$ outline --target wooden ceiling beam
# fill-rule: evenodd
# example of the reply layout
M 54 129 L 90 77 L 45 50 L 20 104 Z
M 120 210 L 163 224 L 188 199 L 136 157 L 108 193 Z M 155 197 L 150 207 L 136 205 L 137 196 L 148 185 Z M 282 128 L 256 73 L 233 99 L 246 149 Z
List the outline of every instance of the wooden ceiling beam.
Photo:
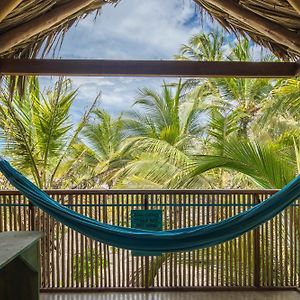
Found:
M 299 54 L 300 54 L 300 35 L 295 32 L 289 30 L 284 28 L 278 24 L 273 22 L 254 13 L 235 2 L 231 0 L 205 0 L 205 2 L 214 6 L 237 20 L 254 28 L 258 31 L 265 36 L 270 38 L 276 42 L 285 46 Z M 194 0 L 199 3 L 201 2 L 198 0 Z
M 286 78 L 295 76 L 299 65 L 295 62 L 236 62 L 232 61 L 220 62 L 179 61 L 130 60 L 77 60 L 33 59 L 29 60 L 17 59 L 0 59 L 0 75 L 22 75 L 27 76 L 32 75 L 55 76 L 93 76 L 104 77 L 109 76 L 122 77 L 126 76 L 135 77 L 189 77 L 193 78 L 201 77 L 205 78 L 212 77 L 221 77 L 270 78 Z
M 4 20 L 14 9 L 15 8 L 23 1 L 21 0 L 1 0 L 0 5 L 0 22 Z
M 33 36 L 42 32 L 61 22 L 77 12 L 83 8 L 88 6 L 96 0 L 73 0 L 66 3 L 51 10 L 47 13 L 36 18 L 28 22 L 18 26 L 0 35 L 0 53 L 3 53 Z

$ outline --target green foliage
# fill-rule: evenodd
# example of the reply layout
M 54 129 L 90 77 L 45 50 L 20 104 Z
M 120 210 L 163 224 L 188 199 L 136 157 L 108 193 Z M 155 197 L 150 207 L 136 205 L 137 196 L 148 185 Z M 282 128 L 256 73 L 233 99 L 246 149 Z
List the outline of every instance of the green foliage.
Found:
M 88 249 L 88 250 L 84 252 L 84 255 L 78 254 L 74 256 L 73 261 L 72 267 L 73 271 L 73 279 L 75 280 L 78 278 L 82 278 L 85 280 L 91 277 L 92 277 L 92 271 L 93 269 L 93 273 L 98 272 L 98 274 L 101 274 L 101 270 L 109 266 L 107 261 L 102 257 L 101 256 L 90 249 Z
M 294 178 L 296 174 L 295 162 L 291 161 L 286 149 L 278 147 L 276 144 L 268 143 L 269 144 L 259 143 L 245 139 L 238 139 L 234 138 L 227 141 L 223 144 L 223 155 L 219 156 L 207 155 L 199 156 L 195 156 L 194 161 L 189 167 L 191 168 L 191 173 L 187 176 L 192 177 L 215 168 L 222 168 L 235 170 L 248 176 L 257 184 L 265 188 L 281 188 Z
M 123 118 L 120 116 L 114 119 L 105 111 L 98 108 L 93 111 L 93 119 L 85 127 L 82 133 L 81 143 L 76 146 L 75 152 L 80 153 L 80 163 L 77 167 L 77 169 L 81 175 L 79 182 L 84 182 L 86 187 L 92 184 L 99 186 L 104 186 L 110 188 L 114 186 L 116 179 L 116 175 L 127 163 L 130 160 L 132 148 L 126 142 L 126 135 Z
M 87 119 L 87 115 L 76 127 L 71 124 L 69 118 L 69 112 L 76 95 L 76 90 L 72 90 L 70 81 L 61 79 L 56 83 L 54 89 L 43 93 L 40 90 L 39 84 L 36 78 L 32 77 L 23 94 L 16 91 L 11 100 L 9 92 L 9 88 L 3 89 L 0 98 L 1 105 L 0 110 L 0 128 L 3 133 L 1 137 L 4 142 L 4 154 L 12 159 L 13 164 L 26 174 L 32 175 L 37 185 L 45 188 L 50 187 L 55 185 L 55 181 L 58 180 L 57 175 L 79 133 Z
M 70 108 L 76 96 L 76 90 L 72 90 L 69 80 L 59 80 L 53 89 L 41 94 L 37 79 L 32 77 L 23 94 L 16 91 L 11 100 L 9 90 L 10 82 L 4 80 L 4 88 L 1 93 L 0 128 L 5 147 L 3 151 L 22 172 L 32 176 L 37 184 L 42 187 L 68 186 L 74 188 L 78 187 L 129 188 L 199 188 L 248 186 L 251 181 L 253 186 L 276 188 L 281 187 L 294 177 L 299 169 L 299 143 L 300 139 L 299 120 L 299 79 L 279 80 L 235 78 L 193 79 L 170 84 L 164 83 L 160 91 L 143 88 L 139 92 L 132 110 L 115 118 L 94 104 L 83 116 L 80 122 L 76 126 L 69 121 Z M 177 59 L 188 60 L 269 61 L 275 58 L 263 52 L 254 55 L 251 43 L 246 38 L 238 38 L 231 43 L 227 43 L 223 31 L 214 31 L 210 34 L 202 33 L 194 36 L 181 49 Z

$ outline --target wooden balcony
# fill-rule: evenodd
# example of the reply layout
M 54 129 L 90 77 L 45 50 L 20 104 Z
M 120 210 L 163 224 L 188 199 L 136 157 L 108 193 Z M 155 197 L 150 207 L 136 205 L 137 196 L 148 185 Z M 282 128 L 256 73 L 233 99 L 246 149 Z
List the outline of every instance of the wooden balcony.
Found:
M 257 229 L 229 242 L 211 248 L 182 253 L 166 254 L 157 257 L 133 256 L 131 251 L 116 248 L 96 242 L 76 232 L 57 222 L 41 211 L 30 206 L 27 200 L 18 191 L 0 191 L 0 231 L 38 230 L 45 234 L 41 244 L 41 288 L 42 292 L 113 291 L 144 291 L 173 290 L 180 291 L 250 289 L 256 288 L 267 289 L 294 289 L 300 285 L 300 203 L 296 202 L 281 214 Z M 123 226 L 130 226 L 131 211 L 148 209 L 163 210 L 163 230 L 212 223 L 227 218 L 252 207 L 277 191 L 274 190 L 72 190 L 53 190 L 47 192 L 59 202 L 81 213 L 100 221 Z

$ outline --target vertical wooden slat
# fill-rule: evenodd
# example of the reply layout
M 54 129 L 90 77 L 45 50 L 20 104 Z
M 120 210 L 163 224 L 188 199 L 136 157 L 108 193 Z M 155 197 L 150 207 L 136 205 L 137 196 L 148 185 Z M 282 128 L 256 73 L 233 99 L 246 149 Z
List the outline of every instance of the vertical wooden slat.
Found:
M 173 229 L 176 229 L 178 224 L 177 215 L 176 211 L 177 211 L 176 203 L 178 203 L 178 198 L 176 194 L 172 196 L 171 206 L 173 203 L 173 206 L 171 210 L 171 214 L 173 215 Z M 170 271 L 171 272 L 173 272 L 174 276 L 174 286 L 178 286 L 178 267 L 177 269 L 178 261 L 178 253 L 174 253 L 173 267 L 172 265 Z
M 270 286 L 274 286 L 274 274 L 276 277 L 276 273 L 274 273 L 275 265 L 276 261 L 274 261 L 274 217 L 270 222 L 270 245 L 271 243 L 270 252 L 271 265 L 270 270 Z M 276 235 L 275 238 L 276 240 Z
M 126 271 L 125 267 L 126 255 L 125 257 L 126 251 L 123 249 L 121 249 L 121 253 L 120 257 L 121 261 L 121 272 L 120 276 L 122 276 L 120 284 L 121 287 L 125 287 L 125 281 Z M 125 206 L 124 200 L 124 196 L 122 193 L 120 196 L 119 194 L 119 199 L 121 206 L 121 212 L 117 212 L 119 213 L 117 214 L 121 213 L 121 216 L 119 216 L 119 221 L 121 224 L 121 226 L 125 226 L 125 222 L 124 221 L 125 217 L 124 212 L 124 204 Z
M 279 244 L 278 227 L 279 229 L 278 221 L 278 217 L 277 215 L 274 219 L 275 237 L 275 275 L 276 273 L 275 282 L 275 286 L 278 286 L 279 284 L 279 277 L 278 279 L 279 269 L 278 263 L 279 257 Z
M 62 243 L 60 239 L 59 238 L 62 226 L 62 224 L 54 220 L 54 221 L 56 224 L 54 225 L 56 230 L 55 231 L 55 238 L 54 236 L 55 242 L 55 259 L 56 271 L 55 269 L 56 275 L 56 286 L 59 287 L 60 287 L 61 277 L 61 263 L 60 265 L 61 260 L 58 258 L 60 258 L 60 254 L 58 253 L 62 250 L 60 248 Z M 56 199 L 56 201 L 60 202 L 61 201 L 59 196 L 57 196 Z
M 4 206 L 4 202 L 3 200 L 4 196 L 2 195 L 0 195 L 0 232 L 3 232 L 4 230 L 4 210 L 7 208 Z
M 288 208 L 283 212 L 284 218 L 284 224 L 283 228 L 284 232 L 283 231 L 284 241 L 284 255 L 285 259 L 284 268 L 284 285 L 287 286 L 289 285 L 288 270 L 288 264 L 290 263 L 289 259 L 288 246 L 289 242 L 288 240 L 289 236 L 288 231 L 288 212 L 289 208 Z
M 74 261 L 74 241 L 75 243 L 74 236 L 74 231 L 69 228 L 68 227 L 69 243 L 69 252 L 70 250 L 69 257 L 69 262 L 68 264 L 70 272 L 67 274 L 71 274 L 71 279 L 70 277 L 71 284 L 69 285 L 73 288 L 75 287 L 74 278 L 75 278 L 74 265 L 73 267 Z M 74 195 L 69 195 L 69 204 L 73 204 L 74 202 Z M 73 206 L 72 208 L 74 209 Z
M 224 261 L 225 253 L 225 245 L 223 242 L 220 246 L 221 255 L 220 256 L 220 285 L 223 286 L 224 286 L 224 269 L 225 265 Z M 223 195 L 221 195 L 220 202 L 220 219 L 223 220 L 224 218 L 224 209 L 223 205 L 225 204 L 225 196 Z
M 200 268 L 201 260 L 201 250 L 197 250 L 197 275 L 198 273 L 197 280 L 197 286 L 200 286 L 201 284 L 201 266 Z M 197 203 L 197 225 L 200 225 L 201 223 L 201 214 L 200 212 L 201 206 L 200 206 L 202 202 L 201 198 L 199 194 L 196 195 Z
M 197 250 L 194 250 L 192 253 L 192 286 L 196 286 L 196 277 L 197 279 L 196 272 L 196 256 Z M 196 200 L 195 202 L 196 195 L 194 194 L 190 194 L 190 196 L 192 199 L 192 219 L 192 226 L 194 226 L 198 225 L 196 221 Z
M 179 276 L 178 280 L 178 284 L 181 288 L 184 284 L 183 283 L 183 274 L 184 270 L 183 261 L 183 253 L 181 252 L 179 253 L 178 254 L 178 272 Z M 181 207 L 176 207 L 176 211 L 179 219 L 178 222 L 178 227 L 181 228 L 183 227 L 183 222 L 182 207 L 180 206 Z M 179 204 L 181 205 L 183 203 L 184 195 L 185 194 L 180 194 L 179 197 Z
M 225 281 L 226 286 L 229 286 L 230 284 L 230 275 L 229 268 L 230 264 L 229 261 L 230 257 L 229 252 L 229 242 L 225 242 L 225 268 L 226 272 L 225 273 L 226 283 Z M 230 197 L 230 195 L 228 195 L 226 194 L 225 200 L 226 198 L 225 205 L 226 203 L 225 212 L 225 218 L 226 220 L 229 216 L 229 206 L 227 206 L 230 202 L 229 203 Z
M 238 266 L 238 247 L 237 242 L 238 244 L 238 238 L 235 238 L 233 241 L 234 250 L 233 257 L 234 264 L 233 275 L 234 286 L 236 286 L 239 284 L 237 283 L 238 277 L 238 271 L 239 273 Z M 233 199 L 233 215 L 236 215 L 237 213 L 237 203 L 239 203 L 238 196 L 237 194 L 234 194 Z
M 212 248 L 206 248 L 205 250 L 206 256 L 205 254 L 206 265 L 206 269 L 205 267 L 206 274 L 205 279 L 207 286 L 210 286 L 210 262 L 209 264 L 210 256 L 210 249 Z M 205 211 L 205 224 L 209 224 L 210 222 L 210 209 L 209 205 L 207 205 Z M 206 203 L 209 204 L 210 202 L 210 195 L 206 195 Z
M 254 286 L 256 287 L 260 287 L 260 270 L 261 266 L 260 261 L 261 257 L 260 256 L 260 248 L 261 244 L 260 237 L 260 230 L 259 228 L 254 230 L 254 240 L 253 245 L 254 249 L 253 254 L 254 252 Z M 260 201 L 258 196 L 256 193 L 254 199 L 256 205 L 259 201 Z
M 101 250 L 99 253 L 99 248 L 101 247 L 100 243 L 96 241 L 94 241 L 95 253 L 95 284 L 94 286 L 99 288 L 102 287 L 102 255 Z M 94 202 L 96 206 L 95 209 L 95 219 L 99 221 L 100 221 L 100 199 L 99 194 L 97 194 L 93 196 Z
M 215 284 L 215 272 L 214 268 L 215 262 L 214 256 L 215 254 L 216 246 L 214 246 L 210 248 L 210 257 L 211 255 L 210 264 L 209 262 L 210 266 L 211 272 L 210 270 L 211 275 L 210 278 L 211 286 L 214 286 Z M 214 223 L 215 221 L 215 211 L 216 207 L 214 205 L 216 202 L 217 197 L 216 194 L 212 194 L 211 196 L 210 205 L 209 207 L 211 212 L 210 213 L 210 223 Z
M 247 241 L 249 238 L 249 236 L 246 232 L 242 237 L 242 242 L 243 254 L 242 252 L 243 258 L 243 276 L 242 274 L 243 281 L 242 285 L 245 286 L 250 286 L 248 269 L 249 269 L 248 265 L 247 254 Z M 250 200 L 249 198 L 252 196 L 248 195 L 243 195 L 243 199 L 242 201 L 243 207 L 240 209 L 243 211 L 249 208 L 247 207 L 249 206 L 245 206 Z
M 283 286 L 284 284 L 283 271 L 284 273 L 283 260 L 283 251 L 282 242 L 283 238 L 282 231 L 282 226 L 283 222 L 282 218 L 283 214 L 281 212 L 279 215 L 278 229 L 279 233 L 279 276 L 279 286 Z
M 204 258 L 204 249 L 201 249 L 201 286 L 205 286 L 206 285 L 205 280 Z M 201 210 L 201 224 L 203 225 L 205 222 L 205 218 L 204 205 L 206 200 L 206 196 L 207 195 L 203 194 L 201 196 L 201 205 L 202 203 Z
M 112 287 L 116 287 L 116 281 L 118 274 L 117 276 L 116 269 L 116 248 L 114 247 L 110 247 L 112 254 L 112 277 L 111 275 L 112 281 Z M 112 224 L 114 225 L 116 224 L 116 220 L 115 211 L 116 211 L 115 206 L 115 194 L 111 195 L 111 200 L 112 208 L 111 206 L 112 214 Z
M 133 274 L 131 273 L 130 272 L 130 263 L 132 260 L 132 256 L 130 256 L 130 253 L 127 249 L 126 251 L 127 258 L 126 269 L 126 286 L 129 287 L 130 287 L 130 274 Z M 130 209 L 128 205 L 129 205 L 130 201 L 129 200 L 129 196 L 127 195 L 123 197 L 125 197 L 125 202 L 127 206 L 126 209 L 126 222 L 125 226 L 129 227 L 130 226 L 129 214 Z

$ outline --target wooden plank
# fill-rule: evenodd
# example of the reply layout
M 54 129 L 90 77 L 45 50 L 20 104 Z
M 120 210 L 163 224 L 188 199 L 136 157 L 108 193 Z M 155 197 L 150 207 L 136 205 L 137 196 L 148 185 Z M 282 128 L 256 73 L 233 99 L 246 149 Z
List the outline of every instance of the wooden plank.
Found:
M 80 60 L 46 59 L 0 59 L 0 75 L 24 75 L 73 76 L 121 76 L 144 77 L 246 77 L 253 78 L 262 77 L 271 78 L 294 77 L 298 71 L 298 64 L 295 62 L 232 62 L 223 61 L 219 62 L 179 61 L 170 60 L 166 61 L 160 60 Z
M 253 246 L 254 248 L 253 249 L 254 271 L 253 269 L 254 275 L 254 287 L 260 287 L 261 274 L 260 273 L 261 263 L 260 258 L 261 260 L 261 253 L 260 248 L 261 244 L 260 237 L 260 228 L 256 228 L 253 232 L 254 236 Z M 255 204 L 259 204 L 260 201 L 258 195 L 255 195 L 254 198 Z
M 197 190 L 193 189 L 167 189 L 163 190 L 158 189 L 148 190 L 130 190 L 132 189 L 124 190 L 111 190 L 89 189 L 91 190 L 83 189 L 75 189 L 77 190 L 69 189 L 64 189 L 60 190 L 45 190 L 50 196 L 55 195 L 66 195 L 70 194 L 75 195 L 85 194 L 83 195 L 96 194 L 103 194 L 107 195 L 116 194 L 132 195 L 136 193 L 141 194 L 168 194 L 172 193 L 185 195 L 188 194 L 200 194 L 204 195 L 215 194 L 227 194 L 231 195 L 233 193 L 246 194 L 261 193 L 263 190 L 253 189 L 248 189 L 243 190 L 237 189 L 217 189 L 209 190 L 201 189 Z M 0 195 L 21 195 L 20 191 L 14 190 L 0 190 Z M 265 189 L 262 194 L 268 194 L 272 195 L 279 191 L 278 189 Z
M 13 260 L 31 247 L 31 245 L 39 241 L 42 236 L 42 233 L 36 232 L 31 231 L 29 232 L 4 232 L 0 233 L 0 268 L 2 268 L 8 264 Z

